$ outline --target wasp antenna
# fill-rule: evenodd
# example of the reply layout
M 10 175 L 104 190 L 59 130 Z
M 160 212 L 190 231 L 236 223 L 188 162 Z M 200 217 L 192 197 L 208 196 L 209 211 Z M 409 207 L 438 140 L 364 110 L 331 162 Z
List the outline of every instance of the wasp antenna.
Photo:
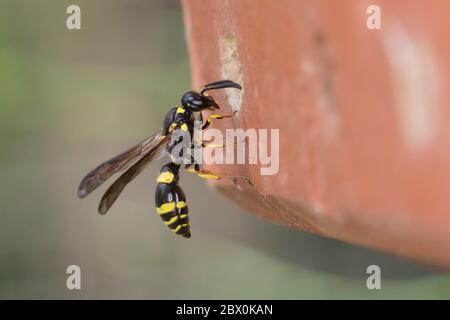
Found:
M 220 80 L 222 81 L 218 81 L 211 83 L 210 83 L 202 87 L 200 93 L 203 95 L 204 92 L 211 90 L 213 90 L 225 88 L 231 88 L 242 89 L 242 87 L 237 83 L 230 80 Z

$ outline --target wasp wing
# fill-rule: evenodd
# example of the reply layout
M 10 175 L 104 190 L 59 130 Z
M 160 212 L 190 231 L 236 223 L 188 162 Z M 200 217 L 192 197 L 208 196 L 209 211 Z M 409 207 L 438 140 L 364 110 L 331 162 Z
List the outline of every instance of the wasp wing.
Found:
M 157 154 L 158 149 L 166 143 L 170 139 L 170 135 L 167 135 L 160 140 L 152 149 L 133 165 L 114 182 L 107 190 L 103 196 L 99 205 L 98 212 L 105 215 L 117 199 L 128 183 L 132 181 L 154 158 Z
M 102 163 L 92 170 L 84 177 L 79 186 L 77 194 L 79 198 L 84 198 L 98 187 L 115 173 L 124 170 L 138 157 L 144 155 L 149 152 L 159 148 L 162 144 L 161 143 L 165 138 L 160 131 L 151 136 L 116 156 Z

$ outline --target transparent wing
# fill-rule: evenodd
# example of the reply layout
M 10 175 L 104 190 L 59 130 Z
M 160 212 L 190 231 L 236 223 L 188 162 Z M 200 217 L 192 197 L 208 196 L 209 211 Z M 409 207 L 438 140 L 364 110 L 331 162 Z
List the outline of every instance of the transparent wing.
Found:
M 92 170 L 84 177 L 79 186 L 77 194 L 79 198 L 84 198 L 102 184 L 115 173 L 127 169 L 132 162 L 137 158 L 159 149 L 162 145 L 161 141 L 167 141 L 160 131 L 151 136 L 116 156 L 102 163 Z
M 111 207 L 117 199 L 128 183 L 130 183 L 157 155 L 160 148 L 170 139 L 170 135 L 169 135 L 162 138 L 154 147 L 117 179 L 107 190 L 101 200 L 98 210 L 99 214 L 106 214 Z

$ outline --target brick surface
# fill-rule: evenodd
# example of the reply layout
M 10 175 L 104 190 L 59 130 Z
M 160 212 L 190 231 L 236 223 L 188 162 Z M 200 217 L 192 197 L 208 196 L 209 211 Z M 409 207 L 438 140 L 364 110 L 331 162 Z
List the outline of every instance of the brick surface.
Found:
M 217 171 L 249 176 L 253 181 L 254 189 L 243 182 L 221 181 L 216 187 L 252 212 L 272 221 L 358 244 L 373 247 L 441 266 L 450 266 L 450 167 L 449 128 L 446 124 L 450 116 L 447 87 L 450 64 L 450 49 L 448 36 L 450 1 L 377 1 L 381 8 L 382 30 L 370 30 L 366 27 L 367 9 L 371 2 L 355 0 L 331 1 L 211 0 L 207 1 L 185 0 L 183 4 L 187 38 L 195 87 L 217 79 L 230 78 L 243 84 L 244 90 L 240 93 L 214 92 L 225 114 L 233 109 L 240 111 L 235 118 L 214 123 L 220 128 L 280 128 L 280 171 L 274 176 L 261 176 L 259 165 L 234 165 L 211 168 Z

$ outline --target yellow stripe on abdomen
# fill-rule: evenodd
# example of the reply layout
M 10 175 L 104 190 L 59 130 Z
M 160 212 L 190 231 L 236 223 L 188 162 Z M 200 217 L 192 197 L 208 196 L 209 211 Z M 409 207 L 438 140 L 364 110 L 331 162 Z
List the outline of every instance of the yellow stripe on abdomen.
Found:
M 186 207 L 187 205 L 188 204 L 184 201 L 179 201 L 176 205 L 176 207 L 180 209 Z
M 165 221 L 165 224 L 170 226 L 171 225 L 176 222 L 179 218 L 179 216 L 176 216 L 172 217 L 169 221 Z
M 174 210 L 176 205 L 175 206 L 175 202 L 168 202 L 170 203 L 165 203 L 160 206 L 161 207 L 156 208 L 158 214 L 165 214 L 170 212 Z
M 176 233 L 183 227 L 188 227 L 189 225 L 189 223 L 185 224 L 181 224 L 179 225 L 174 229 L 171 231 L 175 233 Z

